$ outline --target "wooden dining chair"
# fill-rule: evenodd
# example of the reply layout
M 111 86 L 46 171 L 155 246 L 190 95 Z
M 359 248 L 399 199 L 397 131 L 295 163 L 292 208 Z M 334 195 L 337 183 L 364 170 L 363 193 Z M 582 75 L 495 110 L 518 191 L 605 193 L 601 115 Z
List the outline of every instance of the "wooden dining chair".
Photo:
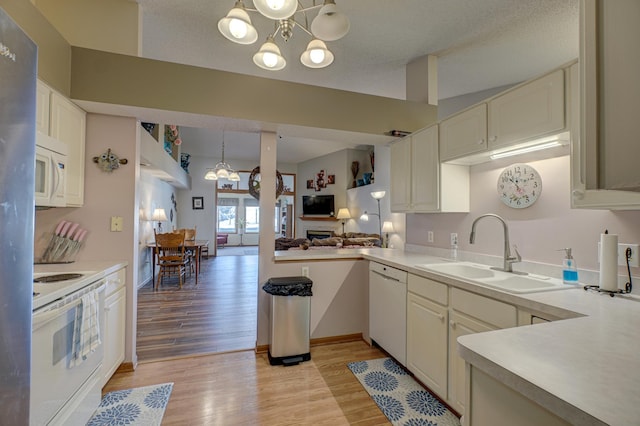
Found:
M 177 276 L 179 279 L 179 287 L 181 290 L 188 263 L 188 258 L 185 252 L 184 241 L 184 235 L 181 233 L 173 233 L 155 234 L 156 250 L 156 257 L 159 270 L 155 289 L 157 289 L 165 276 Z
M 184 235 L 184 241 L 190 241 L 195 242 L 196 236 L 196 231 L 195 226 L 193 229 L 189 228 L 182 228 L 175 231 Z M 186 252 L 188 259 L 189 272 L 191 274 L 195 272 L 195 267 L 194 263 L 195 261 L 194 257 L 196 254 L 196 248 L 190 248 L 192 249 L 187 248 Z

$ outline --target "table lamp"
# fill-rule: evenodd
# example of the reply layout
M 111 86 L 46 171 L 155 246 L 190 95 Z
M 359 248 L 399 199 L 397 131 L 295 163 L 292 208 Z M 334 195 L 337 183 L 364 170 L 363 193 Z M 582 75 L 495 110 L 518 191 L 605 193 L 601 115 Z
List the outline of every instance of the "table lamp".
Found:
M 342 219 L 342 233 L 344 236 L 345 232 L 345 225 L 346 219 L 350 219 L 351 217 L 348 208 L 340 208 L 338 211 L 337 215 L 337 219 Z
M 165 210 L 162 208 L 156 208 L 153 212 L 151 221 L 157 221 L 158 223 L 158 228 L 157 232 L 162 234 L 162 222 L 168 220 Z
M 384 221 L 383 225 L 382 226 L 382 232 L 385 233 L 385 238 L 383 247 L 388 247 L 389 245 L 389 233 L 393 233 L 394 229 L 393 225 L 391 221 Z

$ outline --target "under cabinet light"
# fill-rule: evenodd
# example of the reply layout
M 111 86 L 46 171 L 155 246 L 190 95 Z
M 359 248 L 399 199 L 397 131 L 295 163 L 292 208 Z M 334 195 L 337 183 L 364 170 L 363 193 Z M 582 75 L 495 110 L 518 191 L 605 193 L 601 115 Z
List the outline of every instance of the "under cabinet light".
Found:
M 490 155 L 491 160 L 513 156 L 521 154 L 528 153 L 551 148 L 558 147 L 564 145 L 558 140 L 554 140 L 556 141 L 546 142 L 541 144 L 519 148 L 500 152 L 494 153 Z

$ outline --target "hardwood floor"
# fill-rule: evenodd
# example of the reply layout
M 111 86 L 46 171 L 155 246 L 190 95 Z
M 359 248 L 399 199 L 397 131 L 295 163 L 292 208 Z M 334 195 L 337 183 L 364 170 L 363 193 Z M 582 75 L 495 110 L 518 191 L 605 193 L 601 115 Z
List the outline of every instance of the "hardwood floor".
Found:
M 163 420 L 163 425 L 383 425 L 390 424 L 346 365 L 349 362 L 366 360 L 384 357 L 384 353 L 363 341 L 311 347 L 311 360 L 292 367 L 270 366 L 266 354 L 255 354 L 252 350 L 139 364 L 135 372 L 116 373 L 104 388 L 103 392 L 169 382 L 174 382 L 174 387 Z
M 138 290 L 137 353 L 139 362 L 193 355 L 249 349 L 255 348 L 256 336 L 258 275 L 258 255 L 246 255 L 244 256 L 233 256 L 211 257 L 202 261 L 198 285 L 196 287 L 194 275 L 186 279 L 182 289 L 178 289 L 178 279 L 167 279 L 160 285 L 159 290 L 154 291 L 151 282 Z

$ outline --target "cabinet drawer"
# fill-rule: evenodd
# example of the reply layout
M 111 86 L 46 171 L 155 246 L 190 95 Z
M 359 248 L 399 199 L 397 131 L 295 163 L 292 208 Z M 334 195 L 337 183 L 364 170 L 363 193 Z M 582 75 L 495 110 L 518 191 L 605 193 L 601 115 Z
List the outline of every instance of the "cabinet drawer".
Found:
M 105 296 L 108 297 L 118 291 L 122 287 L 124 286 L 125 282 L 125 269 L 123 268 L 118 271 L 113 273 L 106 277 L 106 291 Z
M 448 306 L 448 286 L 430 279 L 411 274 L 408 274 L 408 291 L 419 295 L 444 306 Z
M 516 307 L 502 302 L 455 288 L 451 288 L 451 307 L 455 310 L 476 318 L 482 321 L 500 328 L 507 328 L 517 326 L 517 312 Z

